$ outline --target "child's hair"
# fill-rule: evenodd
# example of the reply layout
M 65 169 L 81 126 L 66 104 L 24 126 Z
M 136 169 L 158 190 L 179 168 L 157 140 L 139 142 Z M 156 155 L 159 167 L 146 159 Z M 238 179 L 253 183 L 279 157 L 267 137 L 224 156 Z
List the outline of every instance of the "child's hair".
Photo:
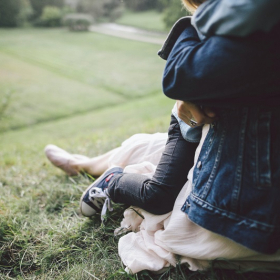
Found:
M 182 0 L 183 3 L 187 9 L 191 9 L 191 10 L 195 9 L 201 4 L 206 1 L 204 0 Z

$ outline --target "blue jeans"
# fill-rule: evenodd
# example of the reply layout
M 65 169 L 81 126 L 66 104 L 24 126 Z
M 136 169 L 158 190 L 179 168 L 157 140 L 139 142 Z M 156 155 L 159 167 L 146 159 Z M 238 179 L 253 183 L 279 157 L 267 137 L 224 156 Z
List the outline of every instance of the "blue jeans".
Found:
M 115 176 L 110 183 L 107 191 L 113 202 L 127 204 L 139 207 L 153 214 L 157 214 L 158 215 L 170 212 L 173 208 L 177 196 L 187 180 L 188 173 L 194 162 L 194 156 L 198 143 L 190 143 L 183 139 L 178 122 L 172 114 L 170 126 L 168 132 L 168 139 L 163 153 L 154 175 L 151 179 L 145 175 L 137 174 L 125 173 Z

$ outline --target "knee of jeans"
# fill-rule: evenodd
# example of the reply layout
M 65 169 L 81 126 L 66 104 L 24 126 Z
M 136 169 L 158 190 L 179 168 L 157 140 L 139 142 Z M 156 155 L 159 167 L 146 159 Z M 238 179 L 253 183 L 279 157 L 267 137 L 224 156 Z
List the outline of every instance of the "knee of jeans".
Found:
M 176 198 L 175 198 L 164 192 L 154 192 L 149 196 L 144 198 L 144 204 L 146 205 L 147 211 L 153 213 L 151 214 L 161 215 L 165 214 L 171 211 L 172 211 Z

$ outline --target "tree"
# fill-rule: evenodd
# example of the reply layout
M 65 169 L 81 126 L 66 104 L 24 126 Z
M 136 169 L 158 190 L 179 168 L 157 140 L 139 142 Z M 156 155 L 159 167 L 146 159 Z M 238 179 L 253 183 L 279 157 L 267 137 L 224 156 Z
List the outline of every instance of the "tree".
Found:
M 3 27 L 15 27 L 23 25 L 29 18 L 32 13 L 32 9 L 29 0 L 0 0 L 0 26 Z
M 175 22 L 180 18 L 189 15 L 191 15 L 191 13 L 187 10 L 185 8 L 179 0 L 161 0 L 161 2 L 164 8 L 163 13 L 164 14 L 163 19 L 165 23 L 165 24 L 168 28 L 172 27 Z
M 97 0 L 80 0 L 77 7 L 77 12 L 80 13 L 86 13 L 90 14 L 96 19 L 100 18 L 102 15 L 103 17 L 104 9 L 103 1 Z
M 68 27 L 70 31 L 87 31 L 89 27 L 93 22 L 93 17 L 88 14 L 84 14 L 78 13 L 80 14 L 69 14 L 64 17 L 63 21 L 64 25 Z
M 20 0 L 1 0 L 0 3 L 0 26 L 3 27 L 16 27 L 18 24 L 18 17 L 20 10 Z
M 112 20 L 116 19 L 118 17 L 122 14 L 122 2 L 119 0 L 80 0 L 77 7 L 77 12 L 80 13 L 87 13 L 93 16 L 95 18 L 93 19 L 98 19 L 102 17 L 107 17 Z
M 20 0 L 20 9 L 19 13 L 17 17 L 17 21 L 19 26 L 22 26 L 28 22 L 33 13 L 33 10 L 31 4 L 29 0 Z
M 32 20 L 35 20 L 39 18 L 42 14 L 44 7 L 49 6 L 56 6 L 54 7 L 62 8 L 64 4 L 64 0 L 30 0 L 31 5 L 33 10 Z M 12 1 L 14 0 L 9 0 Z
M 55 6 L 45 6 L 43 10 L 42 14 L 38 22 L 40 26 L 50 27 L 54 27 L 61 26 L 62 16 L 62 10 Z

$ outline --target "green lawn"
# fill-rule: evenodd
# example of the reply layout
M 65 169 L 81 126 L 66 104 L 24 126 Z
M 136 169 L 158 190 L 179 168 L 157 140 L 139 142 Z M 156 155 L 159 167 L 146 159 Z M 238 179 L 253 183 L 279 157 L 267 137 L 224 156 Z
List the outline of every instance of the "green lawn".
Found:
M 8 94 L 11 94 L 11 105 L 6 113 L 8 117 L 5 122 L 0 124 L 0 130 L 14 129 L 28 125 L 60 118 L 75 114 L 85 113 L 106 106 L 119 104 L 132 99 L 158 94 L 161 87 L 160 83 L 162 70 L 165 62 L 157 56 L 158 46 L 106 36 L 94 33 L 71 33 L 63 29 L 49 30 L 45 29 L 5 30 L 1 29 L 0 34 L 0 98 Z
M 116 23 L 135 27 L 143 29 L 156 31 L 163 32 L 167 32 L 168 30 L 163 21 L 163 14 L 156 11 L 150 10 L 149 11 L 145 11 L 136 13 L 130 11 L 126 11 L 123 16 L 116 20 Z
M 8 93 L 12 95 L 0 124 L 1 129 L 0 136 L 0 279 L 80 279 L 113 279 L 117 280 L 132 279 L 202 279 L 279 279 L 279 275 L 274 276 L 262 274 L 241 274 L 213 269 L 202 273 L 188 271 L 185 265 L 170 269 L 164 276 L 155 276 L 145 271 L 135 275 L 127 275 L 117 254 L 118 239 L 113 236 L 114 229 L 119 226 L 124 208 L 115 205 L 115 210 L 109 215 L 107 224 L 101 225 L 99 215 L 89 219 L 82 216 L 79 211 L 79 199 L 84 189 L 93 181 L 89 178 L 81 176 L 69 178 L 47 161 L 43 152 L 44 146 L 50 143 L 60 146 L 71 152 L 92 156 L 101 154 L 117 146 L 132 134 L 141 132 L 150 133 L 167 131 L 171 111 L 174 101 L 167 99 L 161 92 L 161 73 L 165 63 L 156 56 L 157 46 L 90 33 L 71 33 L 61 29 L 26 29 L 0 30 L 0 107 Z
M 73 152 L 94 156 L 120 145 L 122 141 L 135 133 L 146 132 L 167 131 L 170 113 L 173 102 L 161 94 L 161 74 L 165 63 L 155 55 L 158 49 L 155 45 L 120 39 L 93 33 L 70 33 L 63 29 L 23 29 L 9 30 L 1 29 L 0 34 L 0 107 L 7 95 L 11 96 L 1 121 L 0 144 L 0 279 L 92 279 L 91 273 L 100 279 L 136 279 L 125 274 L 117 254 L 117 239 L 113 237 L 113 229 L 118 226 L 122 217 L 123 208 L 116 209 L 105 227 L 100 225 L 100 217 L 89 219 L 82 217 L 79 212 L 79 197 L 92 180 L 81 176 L 71 180 L 46 160 L 43 151 L 45 145 L 53 143 Z

